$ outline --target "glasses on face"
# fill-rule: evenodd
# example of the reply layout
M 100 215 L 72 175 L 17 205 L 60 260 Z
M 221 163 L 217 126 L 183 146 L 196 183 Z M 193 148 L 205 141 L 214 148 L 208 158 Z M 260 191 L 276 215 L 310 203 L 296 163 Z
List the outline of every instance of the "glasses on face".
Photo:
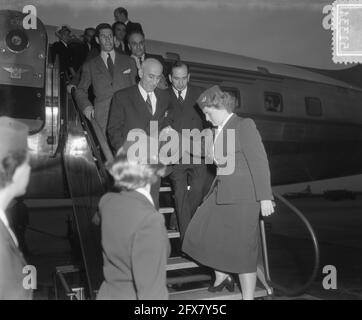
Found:
M 143 47 L 144 45 L 144 41 L 140 41 L 142 42 L 131 42 L 130 45 L 134 47 Z

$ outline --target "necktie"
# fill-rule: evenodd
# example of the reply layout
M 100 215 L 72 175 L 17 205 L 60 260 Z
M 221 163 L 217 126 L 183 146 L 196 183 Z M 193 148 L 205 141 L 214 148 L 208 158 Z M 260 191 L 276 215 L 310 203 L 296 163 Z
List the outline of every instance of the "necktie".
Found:
M 113 78 L 113 63 L 110 53 L 108 53 L 107 64 L 108 70 L 112 78 Z
M 141 68 L 142 64 L 142 59 L 143 58 L 139 57 L 138 56 L 139 68 Z
M 182 96 L 182 91 L 178 90 L 178 101 L 181 105 L 184 101 L 184 100 Z
M 149 94 L 147 94 L 147 99 L 146 101 L 148 109 L 151 114 L 153 114 L 152 109 L 151 95 Z

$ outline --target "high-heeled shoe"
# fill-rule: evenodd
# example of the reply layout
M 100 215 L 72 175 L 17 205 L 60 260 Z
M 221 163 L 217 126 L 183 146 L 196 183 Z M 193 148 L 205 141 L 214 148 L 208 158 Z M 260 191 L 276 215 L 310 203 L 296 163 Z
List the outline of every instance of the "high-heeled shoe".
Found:
M 233 279 L 233 278 L 226 277 L 220 284 L 216 286 L 212 285 L 209 286 L 208 289 L 209 292 L 218 292 L 222 291 L 224 287 L 230 292 L 234 292 L 235 288 L 235 282 Z

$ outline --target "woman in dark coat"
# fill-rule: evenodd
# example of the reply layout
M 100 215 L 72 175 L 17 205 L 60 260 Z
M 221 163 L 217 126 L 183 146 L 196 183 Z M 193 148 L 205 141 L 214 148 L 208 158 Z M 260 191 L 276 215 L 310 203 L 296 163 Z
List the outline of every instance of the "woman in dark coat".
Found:
M 158 176 L 164 173 L 165 166 L 159 165 L 150 165 L 127 157 L 127 148 L 123 147 L 118 153 L 113 163 L 109 164 L 108 169 L 115 181 L 115 186 L 122 190 L 118 193 L 108 193 L 103 196 L 99 205 L 101 220 L 101 225 L 103 256 L 104 263 L 103 268 L 105 279 L 100 288 L 97 299 L 131 299 L 144 300 L 153 299 L 157 300 L 168 299 L 168 291 L 166 285 L 166 267 L 169 250 L 169 242 L 164 223 L 164 217 L 155 208 L 150 192 L 151 184 L 155 182 Z
M 233 280 L 227 273 L 235 273 L 239 275 L 243 295 L 243 299 L 253 299 L 255 290 L 258 249 L 258 223 L 260 210 L 263 216 L 267 216 L 274 212 L 273 206 L 269 167 L 266 153 L 260 136 L 252 119 L 242 118 L 233 113 L 235 106 L 235 99 L 227 93 L 221 91 L 218 86 L 214 86 L 203 93 L 198 100 L 199 105 L 208 120 L 218 127 L 215 134 L 213 147 L 207 153 L 212 156 L 218 168 L 217 175 L 208 194 L 196 212 L 187 229 L 182 249 L 187 254 L 201 263 L 215 269 L 215 284 L 208 289 L 212 291 L 219 291 L 225 287 L 231 291 L 234 286 Z M 227 151 L 227 159 L 232 160 L 228 163 L 223 163 L 223 156 Z

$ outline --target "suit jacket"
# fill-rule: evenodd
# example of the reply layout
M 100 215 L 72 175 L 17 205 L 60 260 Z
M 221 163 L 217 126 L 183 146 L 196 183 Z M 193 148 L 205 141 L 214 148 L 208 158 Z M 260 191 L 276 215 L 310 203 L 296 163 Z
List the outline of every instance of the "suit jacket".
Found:
M 201 131 L 205 128 L 209 127 L 207 122 L 203 113 L 199 107 L 196 101 L 204 90 L 199 87 L 188 85 L 188 86 L 184 102 L 180 104 L 176 95 L 172 87 L 169 88 L 170 100 L 170 113 L 169 117 L 172 128 L 181 133 L 183 129 L 197 129 Z M 193 144 L 193 139 L 190 142 L 191 151 L 191 155 L 193 152 L 192 148 Z M 192 158 L 190 161 L 192 162 Z
M 135 299 L 142 300 L 155 299 L 159 300 L 168 298 L 168 293 L 166 285 L 166 269 L 167 259 L 170 250 L 168 238 L 164 223 L 164 217 L 156 211 L 154 207 L 145 196 L 136 191 L 125 191 L 120 193 L 109 193 L 103 196 L 99 205 L 101 217 L 101 224 L 103 255 L 104 262 L 103 269 L 105 279 L 100 288 L 97 299 Z
M 107 130 L 111 145 L 114 151 L 117 151 L 123 144 L 126 140 L 129 131 L 138 128 L 143 130 L 148 134 L 150 134 L 150 120 L 158 121 L 158 128 L 160 130 L 170 124 L 168 116 L 169 102 L 170 97 L 168 92 L 156 88 L 154 92 L 157 99 L 156 109 L 153 116 L 147 109 L 147 105 L 142 96 L 137 85 L 134 86 L 121 90 L 115 93 L 112 100 Z
M 23 268 L 26 264 L 23 255 L 15 244 L 5 225 L 0 220 L 0 300 L 26 300 L 32 298 L 32 289 L 26 290 L 23 286 L 23 280 L 26 274 L 23 274 Z
M 137 71 L 134 61 L 129 56 L 121 55 L 116 52 L 115 57 L 113 79 L 111 76 L 100 54 L 92 59 L 85 62 L 82 68 L 81 79 L 79 84 L 75 92 L 75 97 L 78 105 L 82 110 L 92 104 L 88 98 L 88 89 L 92 84 L 95 97 L 94 105 L 96 109 L 98 104 L 108 99 L 111 99 L 114 93 L 119 90 L 130 86 L 134 84 Z
M 73 53 L 69 45 L 67 46 L 66 47 L 62 41 L 57 41 L 52 44 L 50 49 L 51 59 L 54 64 L 55 60 L 55 59 L 58 54 L 59 58 L 59 67 L 61 72 L 66 72 L 68 77 L 69 77 L 71 73 L 70 68 L 73 68 L 73 59 L 72 55 Z
M 223 129 L 223 133 L 217 137 L 214 145 L 216 151 L 221 139 L 223 139 L 223 154 L 235 158 L 235 168 L 233 173 L 228 175 L 221 175 L 219 167 L 217 174 L 217 204 L 226 204 L 237 203 L 241 201 L 248 201 L 252 202 L 273 199 L 271 187 L 269 166 L 267 156 L 259 133 L 253 120 L 248 118 L 244 119 L 234 114 L 226 124 Z M 235 130 L 235 140 L 234 151 L 227 150 L 227 137 L 226 130 L 228 129 Z M 214 157 L 217 163 L 221 163 L 220 153 L 215 152 Z
M 172 127 L 177 131 L 181 133 L 181 129 L 199 129 L 200 131 L 207 127 L 206 119 L 203 113 L 196 103 L 196 101 L 204 90 L 199 87 L 188 85 L 187 91 L 184 102 L 181 105 L 178 101 L 178 96 L 176 96 L 174 91 L 171 86 L 169 89 L 170 99 L 170 118 Z

